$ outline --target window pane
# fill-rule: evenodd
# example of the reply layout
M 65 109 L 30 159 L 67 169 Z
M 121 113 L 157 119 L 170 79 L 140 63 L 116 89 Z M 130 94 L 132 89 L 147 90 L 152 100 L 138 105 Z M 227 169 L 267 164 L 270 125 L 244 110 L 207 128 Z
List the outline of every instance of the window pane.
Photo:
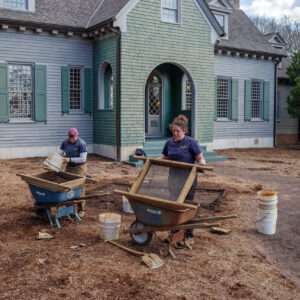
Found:
M 104 109 L 110 109 L 112 108 L 113 94 L 113 78 L 112 69 L 110 65 L 108 64 L 105 69 L 104 78 Z
M 8 89 L 10 114 L 10 118 L 22 119 L 23 118 L 32 118 L 32 69 L 31 65 L 22 65 L 8 64 Z
M 72 68 L 71 66 L 70 71 L 70 109 L 73 110 L 80 110 L 81 108 L 81 97 L 82 93 L 81 86 L 81 68 Z
M 162 3 L 162 7 L 165 8 L 173 9 L 177 10 L 178 6 L 178 0 L 163 0 Z
M 218 22 L 223 29 L 224 29 L 224 16 L 219 14 L 215 14 L 215 16 Z
M 28 8 L 27 7 L 27 0 L 4 0 L 4 6 L 9 7 Z
M 190 82 L 188 78 L 186 81 L 186 110 L 191 110 L 192 106 L 192 87 Z
M 228 105 L 230 100 L 229 93 L 229 79 L 227 78 L 218 78 L 217 81 L 217 118 L 228 118 Z
M 252 118 L 260 118 L 261 116 L 261 108 L 262 94 L 261 90 L 262 84 L 262 82 L 258 81 L 252 81 L 251 93 L 252 105 Z
M 178 11 L 177 10 L 163 9 L 163 19 L 169 21 L 173 22 L 177 22 L 178 18 L 177 19 L 178 13 Z

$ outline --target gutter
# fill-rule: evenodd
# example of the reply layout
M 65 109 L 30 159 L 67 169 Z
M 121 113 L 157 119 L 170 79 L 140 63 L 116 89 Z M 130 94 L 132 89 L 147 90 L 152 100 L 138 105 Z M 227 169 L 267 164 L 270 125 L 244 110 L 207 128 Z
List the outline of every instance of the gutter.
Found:
M 120 110 L 121 86 L 121 79 L 120 81 L 121 75 L 121 34 L 120 30 L 116 30 L 112 28 L 109 30 L 117 34 L 117 50 L 116 57 L 117 55 L 116 74 L 116 136 L 117 154 L 116 161 L 121 161 L 121 133 L 120 134 L 121 126 Z
M 277 116 L 277 67 L 281 60 L 279 60 L 275 63 L 274 68 L 275 68 L 274 73 L 274 113 L 273 136 L 273 147 L 276 148 L 276 134 Z

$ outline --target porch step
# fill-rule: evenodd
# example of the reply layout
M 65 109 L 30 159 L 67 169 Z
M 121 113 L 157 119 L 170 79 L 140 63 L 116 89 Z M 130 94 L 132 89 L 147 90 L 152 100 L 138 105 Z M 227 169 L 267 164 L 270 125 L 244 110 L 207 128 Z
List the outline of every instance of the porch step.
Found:
M 147 157 L 152 158 L 158 158 L 162 156 L 162 151 L 166 141 L 166 139 L 150 139 L 152 140 L 147 140 L 145 141 L 143 149 Z M 207 148 L 206 146 L 201 146 L 202 151 L 205 158 L 207 162 L 214 162 L 223 161 L 227 160 L 227 157 L 223 156 L 218 156 L 216 152 L 214 151 L 207 151 L 206 152 Z M 134 158 L 132 154 L 129 158 L 129 160 L 123 161 L 124 163 L 137 167 L 141 167 L 143 166 L 143 162 Z

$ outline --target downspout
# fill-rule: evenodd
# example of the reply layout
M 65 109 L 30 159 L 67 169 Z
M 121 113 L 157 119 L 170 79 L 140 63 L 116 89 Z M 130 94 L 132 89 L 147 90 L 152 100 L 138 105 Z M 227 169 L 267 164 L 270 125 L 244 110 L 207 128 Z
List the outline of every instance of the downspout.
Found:
M 273 136 L 273 147 L 276 148 L 276 134 L 277 116 L 277 67 L 281 60 L 277 60 L 274 66 L 275 69 L 274 74 L 274 113 Z
M 120 79 L 121 71 L 121 32 L 112 28 L 109 29 L 113 32 L 116 33 L 117 37 L 117 49 L 116 54 L 117 58 L 116 71 L 116 137 L 117 155 L 116 160 L 119 161 L 121 160 L 121 153 L 120 149 L 121 145 L 121 141 L 120 136 L 121 138 L 120 130 L 121 126 L 120 125 L 121 121 L 120 118 L 120 100 L 121 88 L 120 83 L 121 83 Z

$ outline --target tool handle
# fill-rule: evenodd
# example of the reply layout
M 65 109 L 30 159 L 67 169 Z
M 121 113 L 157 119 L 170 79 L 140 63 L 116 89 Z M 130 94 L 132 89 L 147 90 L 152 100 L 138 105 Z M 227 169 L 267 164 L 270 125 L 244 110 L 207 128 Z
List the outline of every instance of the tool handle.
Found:
M 132 249 L 126 247 L 115 242 L 111 240 L 106 240 L 105 242 L 111 243 L 112 244 L 132 254 L 139 256 L 143 256 L 145 254 L 142 252 L 136 251 Z

